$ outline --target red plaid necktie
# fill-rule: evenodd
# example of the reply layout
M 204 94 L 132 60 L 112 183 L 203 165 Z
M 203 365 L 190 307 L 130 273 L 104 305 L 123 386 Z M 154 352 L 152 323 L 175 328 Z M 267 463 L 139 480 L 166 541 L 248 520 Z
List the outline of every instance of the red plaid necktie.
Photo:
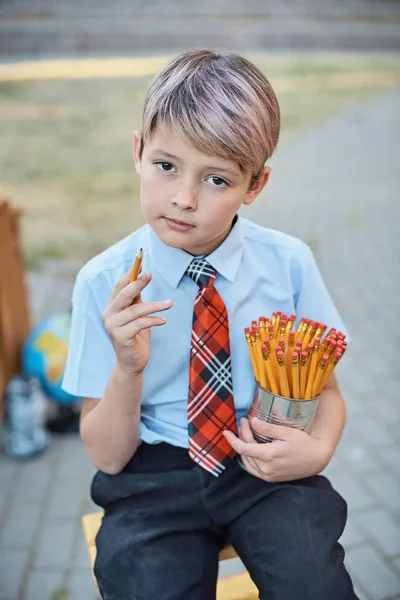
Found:
M 190 358 L 188 413 L 189 455 L 198 464 L 216 476 L 222 472 L 230 460 L 236 454 L 222 434 L 223 430 L 230 430 L 237 434 L 237 429 L 232 386 L 228 317 L 225 305 L 214 285 L 216 271 L 203 259 L 193 259 L 186 272 L 199 286 L 194 306 Z

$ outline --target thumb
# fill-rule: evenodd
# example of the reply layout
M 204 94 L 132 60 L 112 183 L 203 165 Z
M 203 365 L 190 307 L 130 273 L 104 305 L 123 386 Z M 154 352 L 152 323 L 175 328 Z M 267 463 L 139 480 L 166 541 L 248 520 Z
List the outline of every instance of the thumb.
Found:
M 254 443 L 255 441 L 253 434 L 250 427 L 249 422 L 247 418 L 242 418 L 240 421 L 240 437 L 243 441 L 248 442 Z
M 278 425 L 263 421 L 256 417 L 253 417 L 250 422 L 251 428 L 257 433 L 264 436 L 272 439 L 283 440 L 287 440 L 292 439 L 295 434 L 296 436 L 297 430 L 290 427 Z

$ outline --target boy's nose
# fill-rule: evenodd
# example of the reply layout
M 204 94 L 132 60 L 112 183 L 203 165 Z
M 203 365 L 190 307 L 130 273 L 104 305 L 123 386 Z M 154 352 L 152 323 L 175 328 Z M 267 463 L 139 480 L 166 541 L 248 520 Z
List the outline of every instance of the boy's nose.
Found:
M 194 190 L 186 187 L 182 190 L 175 197 L 173 201 L 174 204 L 181 209 L 194 209 L 197 207 L 197 203 L 196 194 Z

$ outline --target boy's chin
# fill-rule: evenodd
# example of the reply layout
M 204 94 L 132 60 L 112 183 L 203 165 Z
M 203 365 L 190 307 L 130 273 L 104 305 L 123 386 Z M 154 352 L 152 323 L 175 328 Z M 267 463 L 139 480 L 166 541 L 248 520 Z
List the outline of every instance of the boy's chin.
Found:
M 189 231 L 185 232 L 175 231 L 171 229 L 164 223 L 156 223 L 153 228 L 156 234 L 163 243 L 167 245 L 172 247 L 179 248 L 186 244 L 190 244 L 192 240 L 193 235 L 193 231 Z
M 189 238 L 179 234 L 179 233 L 173 235 L 168 233 L 167 234 L 163 233 L 158 233 L 156 229 L 156 233 L 159 238 L 165 245 L 176 249 L 180 249 L 192 255 L 196 255 L 196 251 L 193 247 L 191 243 L 192 240 L 189 241 Z
M 159 229 L 155 228 L 155 232 L 159 239 L 167 246 L 175 248 L 182 248 L 185 243 L 184 236 L 178 232 L 167 231 L 163 231 Z

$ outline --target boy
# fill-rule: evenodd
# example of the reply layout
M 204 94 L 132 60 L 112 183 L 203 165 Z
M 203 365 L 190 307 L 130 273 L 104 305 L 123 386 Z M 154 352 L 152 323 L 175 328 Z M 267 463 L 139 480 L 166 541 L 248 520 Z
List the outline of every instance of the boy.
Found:
M 343 563 L 343 551 L 338 542 L 346 521 L 346 504 L 320 473 L 330 461 L 344 426 L 345 408 L 333 374 L 326 382 L 310 434 L 252 420 L 251 429 L 246 416 L 255 393 L 254 378 L 243 329 L 251 320 L 278 310 L 345 329 L 323 284 L 310 250 L 302 242 L 276 231 L 266 230 L 236 215 L 240 205 L 250 205 L 266 185 L 272 169 L 265 165 L 278 141 L 280 119 L 278 102 L 268 80 L 253 64 L 240 57 L 219 55 L 207 50 L 193 50 L 180 55 L 165 66 L 149 87 L 144 106 L 142 133 L 134 132 L 133 151 L 136 169 L 141 178 L 141 208 L 148 224 L 90 261 L 79 273 L 74 291 L 72 332 L 64 385 L 68 392 L 84 397 L 81 419 L 81 436 L 97 472 L 91 487 L 92 499 L 106 511 L 97 539 L 96 574 L 103 600 L 214 600 L 219 552 L 228 539 L 232 542 L 258 587 L 261 600 L 347 600 L 357 598 Z M 138 250 L 143 249 L 143 269 L 139 280 L 129 283 L 130 271 Z M 256 444 L 251 430 L 274 440 L 268 444 Z M 237 455 L 241 455 L 245 469 L 238 464 Z

